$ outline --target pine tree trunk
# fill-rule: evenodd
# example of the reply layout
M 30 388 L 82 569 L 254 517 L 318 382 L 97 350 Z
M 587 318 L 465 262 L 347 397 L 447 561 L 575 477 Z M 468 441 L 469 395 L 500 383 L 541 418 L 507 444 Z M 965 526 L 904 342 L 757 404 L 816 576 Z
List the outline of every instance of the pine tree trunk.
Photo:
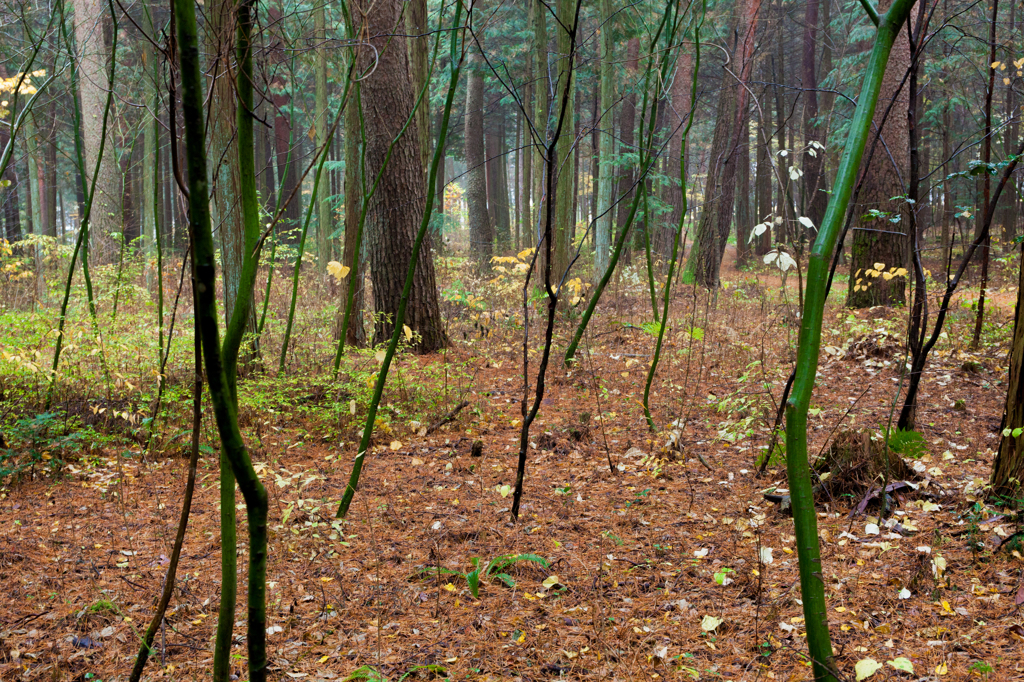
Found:
M 545 187 L 544 170 L 545 164 L 543 148 L 547 141 L 549 122 L 549 104 L 552 85 L 548 63 L 547 6 L 539 0 L 527 0 L 530 2 L 531 22 L 533 26 L 533 59 L 535 76 L 534 125 L 540 138 L 534 142 L 532 179 L 533 183 L 533 211 L 537 218 L 531 228 L 532 232 L 527 239 L 528 244 L 539 246 L 539 237 L 546 231 Z
M 596 219 L 595 262 L 593 279 L 598 282 L 608 268 L 611 243 L 612 214 L 611 205 L 613 177 L 612 166 L 615 139 L 614 130 L 614 116 L 612 108 L 614 104 L 614 42 L 610 23 L 613 11 L 611 0 L 600 0 L 602 29 L 600 35 L 601 44 L 600 67 L 600 103 L 599 110 L 601 118 L 597 124 L 600 130 L 599 143 L 599 170 L 598 191 L 595 210 Z
M 639 48 L 639 38 L 632 38 L 628 41 L 625 66 L 626 74 L 625 92 L 620 111 L 619 136 L 619 156 L 627 154 L 636 156 L 638 152 L 635 143 L 636 111 L 636 78 L 638 70 Z M 636 169 L 636 161 L 620 165 L 618 172 L 619 177 L 613 200 L 619 201 L 615 227 L 616 233 L 620 232 L 626 224 L 633 198 Z M 627 239 L 622 257 L 625 265 L 631 264 L 632 250 Z
M 1003 431 L 1010 429 L 1010 435 L 1003 435 L 994 461 L 989 493 L 990 497 L 1001 497 L 1005 499 L 1021 500 L 1021 482 L 1024 478 L 1024 435 L 1014 434 L 1012 430 L 1024 428 L 1024 338 L 1024 259 L 1019 269 L 1018 292 L 1015 313 L 1015 323 L 1012 344 L 1010 349 L 1008 387 L 1002 423 Z
M 815 59 L 815 51 L 818 45 L 818 29 L 820 0 L 806 0 L 805 11 L 802 62 L 802 88 L 804 145 L 808 148 L 803 151 L 803 168 L 801 202 L 803 215 L 809 218 L 816 228 L 820 226 L 827 204 L 826 181 L 822 173 L 822 164 L 825 148 L 824 127 L 815 120 L 819 117 L 817 97 L 818 80 Z M 812 146 L 811 142 L 818 142 L 822 147 Z
M 366 345 L 367 339 L 363 323 L 365 274 L 363 264 L 364 258 L 356 256 L 358 226 L 362 209 L 360 121 L 361 84 L 355 84 L 354 94 L 346 105 L 344 136 L 345 158 L 344 183 L 344 215 L 345 225 L 343 265 L 349 268 L 349 277 L 354 278 L 357 284 L 355 290 L 351 313 L 345 341 L 346 345 L 361 347 Z M 340 330 L 341 320 L 347 302 L 348 286 L 342 286 L 338 324 Z
M 391 41 L 388 37 L 400 29 L 403 0 L 376 0 L 371 6 L 369 2 L 359 3 L 367 13 L 369 41 L 378 49 L 377 71 L 362 84 L 362 98 L 367 129 L 366 169 L 368 177 L 376 177 L 394 140 L 392 153 L 367 214 L 368 254 L 373 281 L 376 318 L 374 342 L 382 343 L 390 340 L 412 254 L 413 246 L 425 206 L 426 178 L 422 165 L 418 130 L 411 127 L 399 139 L 399 133 L 412 111 L 414 100 L 413 88 L 409 82 L 407 48 L 404 41 Z M 413 286 L 406 310 L 405 324 L 422 338 L 415 348 L 421 352 L 430 352 L 445 346 L 447 341 L 440 313 L 434 270 L 431 236 L 428 232 L 415 265 Z M 362 59 L 372 58 L 369 50 L 362 50 Z
M 313 6 L 315 54 L 315 138 L 317 149 L 323 153 L 327 153 L 329 121 L 327 102 L 328 95 L 327 70 L 326 21 L 323 2 L 315 2 Z M 329 201 L 330 181 L 322 181 L 317 193 L 317 253 L 321 268 L 330 260 L 330 235 L 334 230 Z
M 211 214 L 215 236 L 221 251 L 225 322 L 231 319 L 237 295 L 244 254 L 244 224 L 238 201 L 240 186 L 237 162 L 236 120 L 237 108 L 235 90 L 232 80 L 235 40 L 234 1 L 220 0 L 207 6 L 206 49 L 210 63 L 209 71 L 217 76 L 208 89 L 211 99 L 208 124 L 208 148 Z
M 854 208 L 854 222 L 850 253 L 850 272 L 847 306 L 854 308 L 900 304 L 905 301 L 906 277 L 896 277 L 886 280 L 882 276 L 869 274 L 909 266 L 906 259 L 908 247 L 906 205 L 890 198 L 906 194 L 903 179 L 907 178 L 909 155 L 909 133 L 907 123 L 907 112 L 910 100 L 907 86 L 896 92 L 910 64 L 910 52 L 908 39 L 904 31 L 897 39 L 893 46 L 885 73 L 875 114 L 875 126 L 879 124 L 890 102 L 897 98 L 881 132 L 885 147 L 879 144 L 867 166 L 863 168 L 864 178 L 859 203 Z M 884 213 L 886 217 L 875 219 L 861 217 L 874 210 Z M 893 165 L 894 160 L 899 168 L 898 174 Z
M 474 45 L 470 50 L 467 66 L 467 79 L 465 125 L 464 133 L 466 169 L 466 190 L 467 216 L 469 224 L 470 256 L 476 260 L 481 270 L 489 268 L 493 250 L 493 226 L 488 204 L 487 159 L 483 118 L 484 84 L 483 72 L 485 65 L 481 55 Z
M 749 106 L 743 110 L 739 133 L 739 142 L 737 172 L 737 187 L 735 195 L 736 244 L 737 254 L 736 264 L 738 268 L 749 264 L 752 250 L 749 238 L 754 222 L 751 215 L 750 148 L 749 122 L 750 116 Z
M 557 127 L 557 117 L 562 115 L 561 132 L 556 145 L 555 154 L 557 160 L 556 193 L 554 214 L 555 224 L 552 228 L 552 259 L 551 268 L 553 283 L 560 281 L 568 267 L 576 204 L 574 161 L 572 157 L 576 144 L 574 133 L 576 129 L 576 88 L 575 55 L 570 53 L 572 49 L 569 31 L 574 24 L 575 3 L 571 0 L 557 0 L 558 25 L 556 31 L 557 57 L 555 68 L 557 75 L 554 90 L 553 125 Z M 564 105 L 565 109 L 563 116 L 561 110 Z
M 101 146 L 103 150 L 96 182 L 90 221 L 90 236 L 93 242 L 90 257 L 93 264 L 112 262 L 118 251 L 109 236 L 121 229 L 121 184 L 117 166 L 113 135 L 109 123 L 106 144 L 103 144 L 103 123 L 109 85 L 109 47 L 106 37 L 106 26 L 110 19 L 106 4 L 100 0 L 74 0 L 74 30 L 79 70 L 78 84 L 82 115 L 82 133 L 86 167 L 83 171 L 90 185 Z M 115 119 L 112 111 L 109 118 Z
M 414 101 L 429 79 L 429 52 L 431 37 L 429 33 L 427 5 L 427 0 L 410 0 L 405 11 L 406 29 L 408 35 L 409 69 Z M 429 88 L 415 114 L 415 123 L 418 133 L 421 155 L 421 165 L 425 173 L 429 170 L 431 151 L 430 120 L 430 101 Z

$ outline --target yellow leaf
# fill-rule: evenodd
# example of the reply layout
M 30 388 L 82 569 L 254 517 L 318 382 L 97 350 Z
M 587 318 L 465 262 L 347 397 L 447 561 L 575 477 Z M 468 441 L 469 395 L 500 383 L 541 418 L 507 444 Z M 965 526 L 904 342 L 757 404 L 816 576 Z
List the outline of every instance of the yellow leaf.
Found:
M 446 583 L 443 587 L 446 591 L 453 592 L 456 590 L 455 586 L 451 583 Z
M 701 627 L 704 632 L 711 632 L 717 629 L 722 623 L 723 619 L 710 615 L 706 615 L 702 618 Z
M 939 676 L 945 676 L 948 672 L 948 667 L 945 661 L 936 666 L 935 670 L 935 674 Z
M 341 264 L 337 261 L 330 261 L 327 265 L 327 270 L 330 275 L 334 277 L 336 281 L 340 282 L 349 274 L 350 268 Z
M 397 451 L 402 448 L 402 443 L 399 441 L 395 440 L 390 443 L 390 449 L 393 451 Z
M 546 589 L 550 589 L 556 585 L 560 582 L 558 575 L 551 575 L 542 582 L 542 586 Z
M 383 363 L 385 359 L 386 355 L 386 351 L 383 349 L 379 349 L 375 354 L 375 360 L 379 363 Z
M 408 325 L 403 325 L 403 331 L 407 341 L 412 341 L 413 332 Z
M 856 663 L 855 666 L 856 680 L 859 682 L 872 676 L 877 671 L 882 668 L 882 664 L 871 658 L 866 658 Z
M 876 262 L 875 264 L 874 262 L 874 269 L 880 271 L 884 269 L 885 268 L 885 264 Z

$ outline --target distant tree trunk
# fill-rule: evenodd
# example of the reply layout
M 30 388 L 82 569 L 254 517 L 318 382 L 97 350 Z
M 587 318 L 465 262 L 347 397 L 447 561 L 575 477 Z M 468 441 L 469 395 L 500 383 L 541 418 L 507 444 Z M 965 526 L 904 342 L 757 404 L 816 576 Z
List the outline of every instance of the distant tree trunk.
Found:
M 506 151 L 504 143 L 504 120 L 500 111 L 495 111 L 491 117 L 490 125 L 485 127 L 485 151 L 488 212 L 497 249 L 501 251 L 506 251 L 510 243 L 510 223 L 507 184 L 507 175 L 504 171 L 506 160 Z
M 516 127 L 514 143 L 515 148 L 513 165 L 514 173 L 512 186 L 515 197 L 514 203 L 513 240 L 512 248 L 518 253 L 520 242 L 520 236 L 522 232 L 522 222 L 524 203 L 521 191 L 521 153 L 522 121 L 521 113 L 517 111 L 516 116 Z
M 496 226 L 498 243 L 503 250 L 508 250 L 512 242 L 512 218 L 509 203 L 510 199 L 508 166 L 509 154 L 507 139 L 506 120 L 503 115 L 501 122 L 501 126 L 499 138 L 499 156 L 497 160 L 499 172 L 497 190 L 498 204 L 496 208 L 499 220 Z
M 807 0 L 805 8 L 802 62 L 803 81 L 802 86 L 804 145 L 808 147 L 802 155 L 803 167 L 801 202 L 803 215 L 809 218 L 816 228 L 820 226 L 827 204 L 825 179 L 821 174 L 825 148 L 824 129 L 816 120 L 819 116 L 817 98 L 818 81 L 815 60 L 815 54 L 818 44 L 819 7 L 821 0 Z M 810 142 L 818 142 L 822 147 L 811 146 Z
M 1006 155 L 1012 154 L 1019 134 L 1019 115 L 1015 115 L 1018 109 L 1012 74 L 1010 70 L 1012 60 L 1020 57 L 1011 49 L 1007 55 L 1008 69 L 1006 73 L 1011 75 L 1005 85 L 1005 111 L 1003 120 L 1008 122 L 1007 131 L 1004 137 L 1004 151 Z M 1018 199 L 1017 179 L 1013 178 L 1006 186 L 1001 200 L 999 212 L 999 221 L 1002 225 L 1003 242 L 1007 245 L 1011 244 L 1016 235 L 1017 225 Z M 1018 2 L 1010 2 L 1008 25 L 1009 45 L 1020 45 L 1020 39 L 1016 31 L 1017 17 L 1016 15 Z
M 907 113 L 910 100 L 907 86 L 896 93 L 910 64 L 909 42 L 905 30 L 894 43 L 883 80 L 875 116 L 877 126 L 893 98 L 898 98 L 882 129 L 885 147 L 879 144 L 868 165 L 862 168 L 864 178 L 858 205 L 854 206 L 854 222 L 851 245 L 850 273 L 847 306 L 855 308 L 904 303 L 907 277 L 893 277 L 887 280 L 874 273 L 882 269 L 909 267 L 906 258 L 908 249 L 906 205 L 890 198 L 904 195 L 909 163 L 909 133 L 907 123 Z M 876 219 L 862 217 L 873 209 L 882 212 L 888 216 Z M 892 223 L 897 214 L 901 218 Z
M 116 257 L 117 250 L 109 235 L 121 230 L 121 186 L 113 140 L 112 125 L 108 123 L 107 143 L 103 145 L 103 121 L 109 87 L 109 45 L 106 37 L 109 18 L 106 4 L 100 0 L 74 0 L 74 29 L 79 69 L 78 81 L 82 115 L 82 132 L 86 169 L 81 169 L 90 185 L 101 146 L 103 151 L 95 186 L 95 192 L 90 220 L 90 236 L 93 242 L 91 258 L 94 264 L 110 262 Z M 108 120 L 115 120 L 112 111 Z
M 488 191 L 487 174 L 487 158 L 484 137 L 483 103 L 484 99 L 484 74 L 485 64 L 482 56 L 475 46 L 470 48 L 467 66 L 467 79 L 465 125 L 464 133 L 466 169 L 466 190 L 467 216 L 469 224 L 470 257 L 476 260 L 481 270 L 489 268 L 493 250 L 493 240 L 494 232 L 487 200 Z
M 544 207 L 545 193 L 544 169 L 545 165 L 543 148 L 547 141 L 551 84 L 548 63 L 548 41 L 546 23 L 548 8 L 539 0 L 529 0 L 531 13 L 531 22 L 533 26 L 533 61 L 535 74 L 534 125 L 540 138 L 534 142 L 532 179 L 533 183 L 533 211 L 537 218 L 531 227 L 534 231 L 527 239 L 528 244 L 539 245 L 539 235 L 544 234 L 546 227 L 544 222 L 546 214 Z
M 614 144 L 615 140 L 613 107 L 615 98 L 614 87 L 614 42 L 611 21 L 613 11 L 611 0 L 600 0 L 602 29 L 600 35 L 600 91 L 599 120 L 597 124 L 599 131 L 599 170 L 598 191 L 595 208 L 596 226 L 594 280 L 599 281 L 608 268 L 611 242 L 612 212 L 611 208 L 612 190 Z
M 737 268 L 747 265 L 751 259 L 751 246 L 749 238 L 754 222 L 751 215 L 750 148 L 749 121 L 750 115 L 749 106 L 741 112 L 742 118 L 740 123 L 737 176 L 737 189 L 735 193 L 735 218 L 736 222 Z
M 950 230 L 950 220 L 952 215 L 951 194 L 951 182 L 946 173 L 942 181 L 942 209 L 941 232 L 941 249 L 943 268 L 943 273 L 950 262 L 951 239 Z M 951 117 L 950 113 L 952 106 L 947 100 L 943 107 L 942 157 L 944 162 L 951 158 Z
M 740 137 L 746 134 L 742 124 L 747 106 L 747 90 L 743 85 L 749 80 L 761 0 L 745 0 L 742 17 L 738 18 L 735 33 L 738 41 L 733 52 L 738 70 L 735 75 L 723 71 L 719 110 L 714 133 L 704 206 L 695 236 L 694 246 L 686 265 L 687 270 L 701 286 L 709 289 L 718 288 L 720 269 L 732 219 L 739 157 Z
M 627 44 L 625 68 L 626 72 L 625 92 L 620 110 L 619 139 L 620 160 L 623 155 L 630 155 L 634 157 L 632 161 L 620 164 L 618 172 L 618 186 L 612 199 L 619 202 L 615 226 L 616 233 L 624 229 L 629 213 L 633 195 L 636 170 L 636 158 L 638 151 L 635 144 L 636 106 L 637 98 L 636 94 L 639 53 L 639 39 L 635 37 L 629 40 Z M 632 253 L 627 240 L 622 257 L 625 265 L 631 264 Z
M 317 1 L 313 7 L 315 55 L 315 141 L 318 149 L 327 154 L 329 121 L 328 116 L 328 104 L 326 25 L 324 3 Z M 329 202 L 330 182 L 323 179 L 317 193 L 317 253 L 321 270 L 330 258 L 330 235 L 333 231 L 333 221 Z M 410 14 L 414 5 L 419 4 L 414 2 L 410 8 Z
M 568 267 L 575 212 L 575 176 L 572 156 L 576 143 L 574 133 L 576 129 L 576 94 L 575 54 L 571 54 L 572 42 L 569 31 L 574 24 L 575 3 L 571 0 L 556 0 L 558 22 L 556 32 L 557 55 L 556 72 L 557 76 L 554 91 L 554 117 L 561 115 L 561 108 L 564 102 L 565 111 L 560 135 L 555 150 L 557 161 L 556 193 L 554 214 L 555 224 L 552 228 L 552 259 L 551 268 L 553 283 L 560 281 Z M 563 101 L 567 87 L 568 91 L 567 101 Z
M 359 4 L 366 15 L 369 40 L 377 49 L 377 71 L 361 85 L 367 130 L 366 168 L 368 177 L 375 177 L 381 169 L 389 147 L 394 142 L 392 155 L 368 211 L 368 256 L 373 279 L 375 309 L 377 314 L 374 342 L 385 343 L 391 336 L 420 220 L 425 209 L 426 179 L 421 162 L 418 130 L 411 128 L 399 138 L 399 132 L 412 111 L 414 100 L 412 85 L 409 81 L 407 47 L 404 41 L 391 41 L 388 37 L 400 29 L 403 0 L 365 0 Z M 440 313 L 434 270 L 431 236 L 428 231 L 415 266 L 413 284 L 406 310 L 405 323 L 422 338 L 415 348 L 421 352 L 430 352 L 445 346 L 447 341 Z M 370 50 L 361 50 L 364 59 L 371 58 Z
M 667 175 L 674 180 L 666 192 L 666 199 L 672 210 L 668 221 L 673 229 L 681 225 L 683 200 L 682 191 L 683 178 L 680 174 L 682 168 L 680 155 L 683 151 L 682 144 L 683 134 L 691 105 L 690 99 L 692 75 L 692 54 L 688 51 L 680 49 L 671 91 L 671 105 L 668 109 L 666 124 L 672 132 L 668 161 Z
M 756 212 L 753 222 L 757 224 L 772 219 L 773 210 L 772 205 L 772 188 L 773 180 L 770 159 L 773 132 L 771 122 L 771 101 L 769 97 L 763 96 L 764 110 L 757 122 L 758 129 L 757 140 L 757 162 L 755 178 L 756 198 L 755 204 Z M 763 232 L 760 238 L 755 240 L 755 252 L 757 256 L 764 256 L 771 248 L 772 229 L 768 229 Z M 762 79 L 767 81 L 765 63 L 765 59 L 761 67 Z M 767 94 L 767 88 L 763 91 Z

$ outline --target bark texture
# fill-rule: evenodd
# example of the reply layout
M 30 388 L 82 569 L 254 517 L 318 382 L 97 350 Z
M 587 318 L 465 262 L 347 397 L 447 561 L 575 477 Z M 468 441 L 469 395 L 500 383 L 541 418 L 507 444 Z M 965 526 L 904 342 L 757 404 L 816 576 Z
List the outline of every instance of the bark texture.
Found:
M 426 184 L 417 131 L 412 126 L 395 142 L 391 157 L 367 213 L 368 257 L 373 279 L 375 312 L 375 342 L 382 343 L 390 338 L 421 217 L 425 208 Z M 401 30 L 402 0 L 377 0 L 372 5 L 360 3 L 367 25 L 369 40 L 378 50 L 379 58 L 376 72 L 362 83 L 362 98 L 367 135 L 366 161 L 368 177 L 375 177 L 382 166 L 389 147 L 396 138 L 412 111 L 414 100 L 413 89 L 408 77 L 408 55 L 405 41 L 390 41 L 387 37 Z M 434 270 L 431 237 L 428 232 L 415 265 L 414 280 L 404 323 L 421 336 L 417 351 L 430 352 L 443 347 L 447 341 L 441 318 Z M 361 59 L 373 58 L 369 50 L 361 50 Z
M 109 123 L 106 144 L 104 144 L 103 120 L 109 86 L 109 46 L 106 36 L 106 24 L 109 20 L 106 4 L 100 0 L 74 0 L 74 30 L 77 53 L 79 93 L 82 115 L 82 132 L 86 167 L 83 171 L 90 186 L 101 146 L 103 150 L 95 185 L 95 193 L 90 217 L 91 259 L 94 264 L 110 262 L 116 258 L 117 250 L 109 235 L 121 229 L 121 178 L 115 161 L 116 155 Z
M 898 200 L 892 201 L 892 197 L 904 195 L 909 165 L 909 134 L 907 114 L 910 102 L 908 87 L 898 88 L 910 64 L 910 45 L 905 31 L 895 40 L 886 69 L 875 114 L 875 130 L 881 122 L 889 103 L 896 100 L 882 130 L 882 138 L 868 164 L 860 170 L 864 175 L 859 204 L 853 207 L 855 223 L 852 230 L 850 269 L 847 306 L 854 308 L 900 304 L 905 301 L 906 278 L 874 276 L 868 272 L 908 267 L 908 229 L 907 206 Z M 870 217 L 872 209 L 887 215 L 879 218 Z

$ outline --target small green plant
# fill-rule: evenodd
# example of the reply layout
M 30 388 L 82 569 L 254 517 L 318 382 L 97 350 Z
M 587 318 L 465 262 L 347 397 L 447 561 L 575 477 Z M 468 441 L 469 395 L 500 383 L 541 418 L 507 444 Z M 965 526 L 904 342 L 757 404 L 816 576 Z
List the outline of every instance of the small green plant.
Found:
M 527 553 L 502 555 L 494 558 L 482 568 L 480 558 L 475 556 L 470 560 L 473 566 L 472 570 L 464 573 L 456 570 L 440 567 L 429 567 L 420 569 L 417 575 L 423 577 L 434 575 L 438 577 L 442 575 L 451 576 L 465 580 L 474 598 L 479 598 L 479 589 L 482 581 L 497 580 L 510 587 L 515 587 L 515 580 L 506 572 L 517 563 L 525 561 L 539 564 L 546 569 L 550 566 L 549 561 L 539 555 Z
M 9 447 L 0 450 L 0 479 L 15 479 L 27 471 L 33 475 L 37 466 L 44 468 L 53 473 L 59 472 L 63 466 L 65 456 L 69 453 L 78 451 L 82 448 L 83 430 L 74 430 L 57 413 L 47 412 L 28 418 L 19 420 L 6 432 L 11 441 Z
M 904 430 L 896 428 L 889 432 L 889 448 L 893 452 L 907 458 L 918 459 L 928 453 L 927 443 L 922 433 L 912 430 Z
M 982 660 L 977 660 L 967 668 L 974 674 L 984 677 L 986 677 L 994 671 L 993 667 Z

